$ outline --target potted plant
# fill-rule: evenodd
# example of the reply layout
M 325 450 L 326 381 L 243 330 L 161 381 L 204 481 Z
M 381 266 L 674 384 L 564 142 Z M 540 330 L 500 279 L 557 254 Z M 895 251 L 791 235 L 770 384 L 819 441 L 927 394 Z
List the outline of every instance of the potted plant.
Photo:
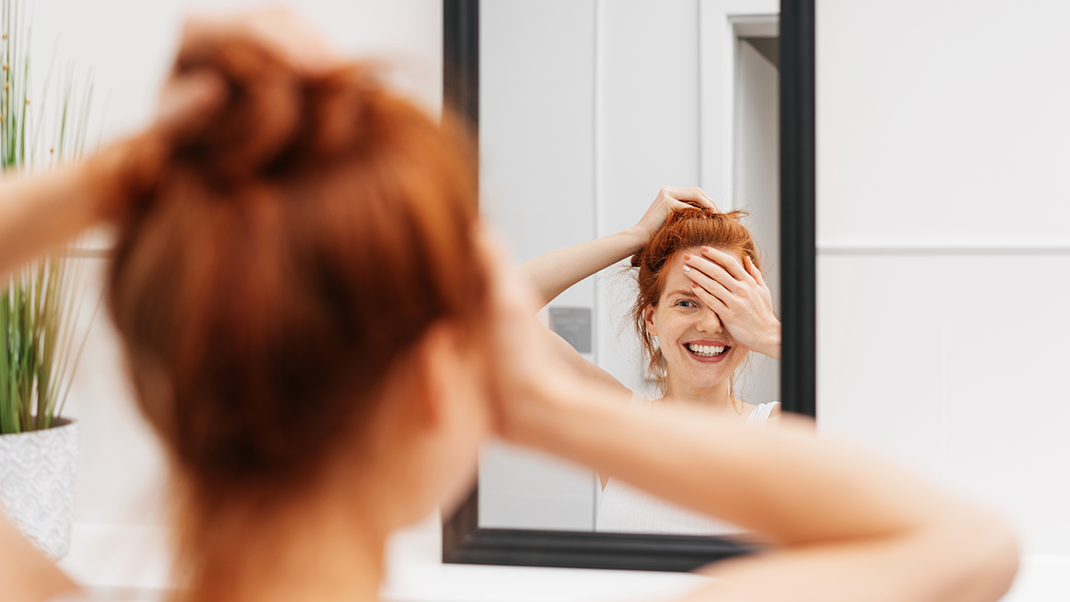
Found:
M 47 554 L 56 560 L 67 554 L 72 523 L 78 447 L 78 423 L 61 415 L 85 337 L 76 340 L 75 327 L 84 293 L 78 261 L 67 248 L 27 266 L 10 275 L 0 275 L 0 502 L 10 521 Z M 18 0 L 3 0 L 0 6 L 3 37 L 0 41 L 3 86 L 0 90 L 0 177 L 9 177 L 20 171 L 50 168 L 81 155 L 93 87 L 89 86 L 79 94 L 70 69 L 64 74 L 59 97 L 49 108 L 55 113 L 55 122 L 45 124 L 46 98 L 51 72 L 46 78 L 40 101 L 32 104 L 28 28 L 19 26 L 26 21 L 25 9 Z

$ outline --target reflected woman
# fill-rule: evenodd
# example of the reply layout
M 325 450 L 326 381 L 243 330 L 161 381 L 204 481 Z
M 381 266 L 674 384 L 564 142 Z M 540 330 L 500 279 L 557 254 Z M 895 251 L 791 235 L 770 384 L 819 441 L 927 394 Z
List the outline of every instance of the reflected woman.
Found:
M 780 358 L 780 324 L 773 311 L 771 294 L 762 276 L 760 253 L 749 230 L 739 222 L 743 212 L 722 213 L 699 188 L 662 188 L 638 225 L 624 232 L 543 255 L 519 267 L 535 285 L 546 303 L 577 282 L 631 255 L 631 265 L 637 269 L 638 294 L 631 316 L 647 359 L 649 373 L 656 378 L 662 396 L 653 400 L 633 393 L 631 405 L 647 408 L 668 404 L 696 405 L 729 419 L 759 426 L 780 416 L 779 402 L 773 401 L 752 405 L 734 396 L 734 377 L 753 351 L 776 359 Z M 685 534 L 714 534 L 735 531 L 731 526 L 671 505 L 602 475 L 603 492 L 597 515 L 596 530 L 605 531 Z M 578 371 L 617 388 L 625 387 L 610 374 L 584 358 L 556 335 L 556 346 Z

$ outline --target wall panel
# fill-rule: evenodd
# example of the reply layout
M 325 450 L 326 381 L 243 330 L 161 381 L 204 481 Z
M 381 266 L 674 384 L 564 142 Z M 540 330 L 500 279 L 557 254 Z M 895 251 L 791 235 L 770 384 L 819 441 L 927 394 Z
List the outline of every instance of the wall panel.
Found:
M 480 108 L 481 212 L 506 240 L 517 263 L 563 247 L 590 240 L 594 232 L 594 146 L 595 1 L 554 0 L 535 2 L 485 2 L 481 4 Z M 480 458 L 479 525 L 493 527 L 594 530 L 595 482 L 592 470 L 571 466 L 548 456 L 494 441 L 482 447 Z M 592 278 L 564 292 L 552 305 L 594 308 Z
M 948 486 L 1006 511 L 1020 526 L 1031 584 L 1044 584 L 1044 567 L 1065 566 L 1070 559 L 1070 523 L 1064 513 L 1070 501 L 1070 487 L 1063 478 L 1070 446 L 1061 428 L 1068 420 L 1063 368 L 1070 358 L 1062 342 L 1070 325 L 1064 314 L 1070 291 L 1062 275 L 1070 270 L 1070 186 L 1062 175 L 1070 159 L 1068 148 L 1070 81 L 1060 75 L 1070 68 L 1070 41 L 1060 33 L 1070 7 L 1057 1 L 991 2 L 967 7 L 947 2 L 864 3 L 830 0 L 818 5 L 818 105 L 819 387 L 818 414 L 821 427 L 858 437 Z M 1041 600 L 1046 585 L 1018 588 Z
M 821 3 L 817 10 L 819 194 L 818 232 L 821 245 L 1070 245 L 1070 180 L 1060 176 L 1070 162 L 1066 135 L 1070 128 L 1070 78 L 1070 40 L 1063 29 L 1070 16 L 1070 4 L 1056 0 L 996 1 L 972 4 L 918 0 L 895 2 L 860 2 L 833 0 Z

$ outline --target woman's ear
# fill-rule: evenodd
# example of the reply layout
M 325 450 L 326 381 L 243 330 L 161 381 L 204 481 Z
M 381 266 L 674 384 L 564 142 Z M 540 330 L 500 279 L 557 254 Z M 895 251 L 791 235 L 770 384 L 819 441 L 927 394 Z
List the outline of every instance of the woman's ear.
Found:
M 455 420 L 485 420 L 485 378 L 480 357 L 465 344 L 466 336 L 454 322 L 441 321 L 429 328 L 420 344 L 418 365 L 421 393 L 419 402 L 423 407 L 415 411 L 431 426 L 440 427 Z
M 658 336 L 657 329 L 653 320 L 654 314 L 654 308 L 652 304 L 648 304 L 643 311 L 644 320 L 647 331 L 651 336 Z
M 446 418 L 451 390 L 455 387 L 457 379 L 461 372 L 455 339 L 456 333 L 450 325 L 443 322 L 429 328 L 420 342 L 416 362 L 421 394 L 416 402 L 423 406 L 415 410 L 431 425 L 437 425 Z

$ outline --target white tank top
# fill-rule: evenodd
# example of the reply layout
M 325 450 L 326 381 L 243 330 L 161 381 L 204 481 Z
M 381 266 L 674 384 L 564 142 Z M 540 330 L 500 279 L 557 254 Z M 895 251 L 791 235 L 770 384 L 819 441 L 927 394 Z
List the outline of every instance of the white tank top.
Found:
M 597 511 L 595 530 L 601 532 L 646 533 L 680 535 L 721 535 L 741 533 L 745 530 L 731 524 L 681 507 L 610 478 L 601 494 Z M 780 404 L 774 401 L 757 405 L 745 421 L 748 426 L 765 426 L 772 411 Z M 632 406 L 651 407 L 651 401 L 638 397 L 633 397 Z

